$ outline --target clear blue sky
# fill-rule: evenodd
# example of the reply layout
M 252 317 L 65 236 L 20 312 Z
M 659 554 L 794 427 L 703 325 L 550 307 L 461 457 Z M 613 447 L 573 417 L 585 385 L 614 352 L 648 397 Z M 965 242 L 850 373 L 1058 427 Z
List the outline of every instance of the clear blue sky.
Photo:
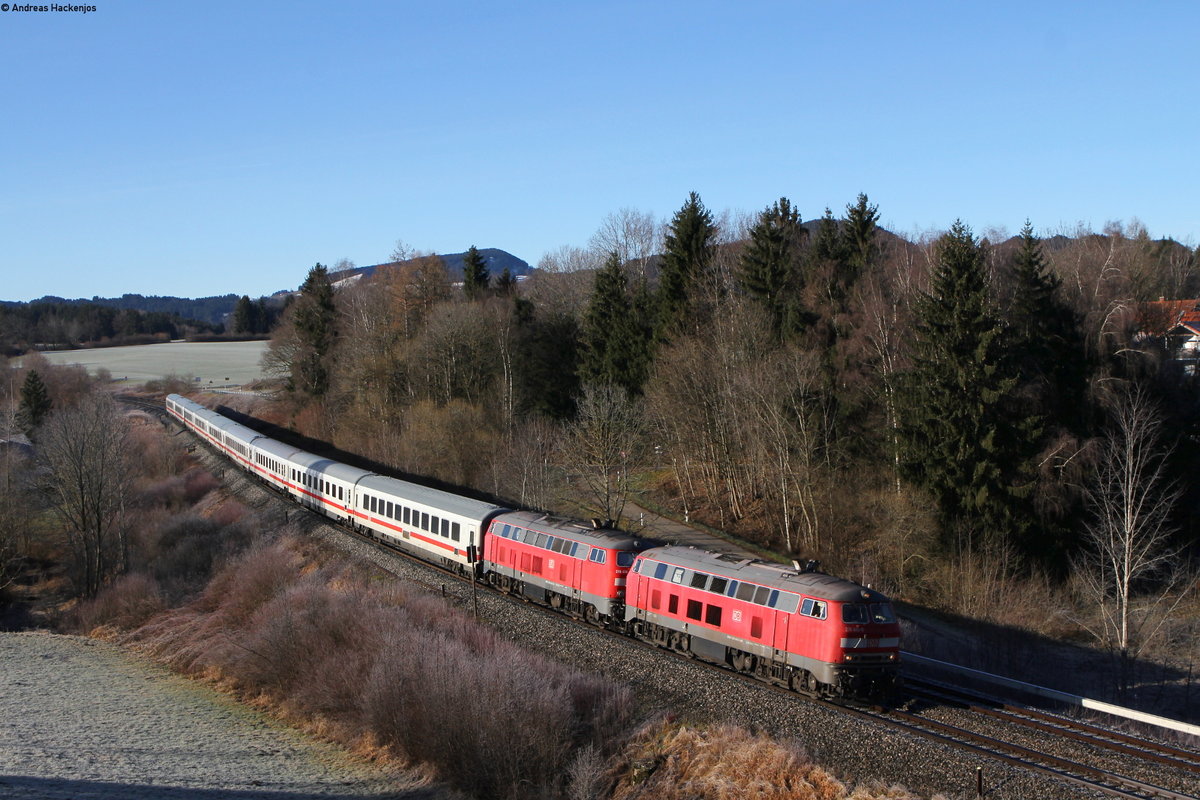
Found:
M 171 0 L 90 0 L 93 14 L 0 12 L 0 299 L 26 300 L 42 296 L 260 294 L 298 286 L 311 264 L 349 258 L 361 265 L 384 261 L 398 238 L 422 250 L 457 252 L 471 245 L 503 248 L 535 264 L 544 252 L 565 244 L 584 245 L 605 215 L 627 206 L 668 218 L 694 189 L 711 209 L 758 210 L 787 195 L 807 219 L 842 210 L 861 190 L 879 205 L 884 225 L 901 233 L 944 228 L 960 217 L 979 233 L 993 226 L 1016 232 L 1027 217 L 1043 232 L 1138 217 L 1153 236 L 1200 244 L 1200 206 L 1195 195 L 1200 161 L 1200 3 L 743 2 L 562 0 L 483 3 Z

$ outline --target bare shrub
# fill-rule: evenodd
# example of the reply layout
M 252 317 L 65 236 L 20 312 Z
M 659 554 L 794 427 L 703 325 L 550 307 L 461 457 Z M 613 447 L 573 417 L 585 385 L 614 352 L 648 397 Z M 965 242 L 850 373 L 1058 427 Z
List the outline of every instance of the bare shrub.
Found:
M 198 501 L 211 491 L 219 487 L 221 483 L 209 472 L 199 466 L 188 471 L 184 476 L 184 500 L 190 504 Z
M 153 576 L 139 571 L 122 576 L 101 589 L 95 597 L 80 604 L 75 611 L 74 627 L 82 633 L 89 633 L 106 626 L 124 630 L 130 630 L 139 626 L 166 608 L 158 583 Z

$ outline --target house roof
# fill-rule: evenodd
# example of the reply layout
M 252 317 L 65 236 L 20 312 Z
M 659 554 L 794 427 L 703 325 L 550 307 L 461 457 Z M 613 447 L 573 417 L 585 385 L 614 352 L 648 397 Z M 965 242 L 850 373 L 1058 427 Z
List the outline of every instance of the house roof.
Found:
M 1182 327 L 1192 334 L 1200 335 L 1200 300 L 1187 299 L 1185 300 L 1163 300 L 1146 302 L 1139 305 L 1138 314 L 1138 329 L 1147 335 L 1162 336 L 1167 335 Z

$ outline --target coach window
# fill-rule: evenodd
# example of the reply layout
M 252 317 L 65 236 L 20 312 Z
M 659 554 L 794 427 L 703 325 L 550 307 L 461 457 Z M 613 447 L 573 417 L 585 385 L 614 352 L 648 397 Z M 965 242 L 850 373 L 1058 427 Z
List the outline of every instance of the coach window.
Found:
M 675 568 L 672 575 L 671 580 L 674 583 L 679 584 L 682 582 L 685 570 L 682 568 Z
M 428 528 L 429 532 L 435 535 L 438 535 L 440 530 L 440 518 L 435 515 L 431 515 L 430 520 L 430 527 Z
M 450 521 L 443 518 L 441 522 L 441 535 L 446 538 L 450 538 Z
M 718 594 L 724 594 L 726 590 L 728 582 L 728 579 L 721 577 L 713 576 L 712 581 L 709 587 L 709 591 Z
M 709 604 L 706 609 L 705 620 L 707 624 L 718 628 L 721 624 L 722 610 L 720 606 Z
M 451 537 L 453 541 L 460 541 L 461 532 L 460 523 L 454 521 L 451 526 Z
M 690 619 L 699 621 L 702 617 L 702 603 L 697 600 L 688 599 L 687 606 L 686 616 Z
M 404 524 L 410 524 L 411 516 L 411 511 L 409 507 L 404 507 L 402 517 Z
M 429 525 L 430 515 L 426 512 L 421 512 L 421 522 L 419 527 L 423 530 L 429 532 Z

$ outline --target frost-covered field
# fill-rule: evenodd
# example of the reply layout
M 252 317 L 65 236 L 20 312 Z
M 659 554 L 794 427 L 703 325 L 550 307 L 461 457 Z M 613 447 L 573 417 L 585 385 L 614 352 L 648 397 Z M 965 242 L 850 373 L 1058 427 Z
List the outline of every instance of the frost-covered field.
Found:
M 131 655 L 114 646 L 85 638 L 41 633 L 0 633 L 0 798 L 116 800 L 260 800 L 338 798 L 429 800 L 451 796 L 441 789 L 420 786 L 357 761 L 335 747 L 311 740 L 212 690 Z
M 51 363 L 61 365 L 80 364 L 93 374 L 99 369 L 107 369 L 114 380 L 135 384 L 172 375 L 197 378 L 196 385 L 204 388 L 247 384 L 264 376 L 259 363 L 267 345 L 266 341 L 241 342 L 176 342 L 146 345 L 53 352 L 43 353 Z

